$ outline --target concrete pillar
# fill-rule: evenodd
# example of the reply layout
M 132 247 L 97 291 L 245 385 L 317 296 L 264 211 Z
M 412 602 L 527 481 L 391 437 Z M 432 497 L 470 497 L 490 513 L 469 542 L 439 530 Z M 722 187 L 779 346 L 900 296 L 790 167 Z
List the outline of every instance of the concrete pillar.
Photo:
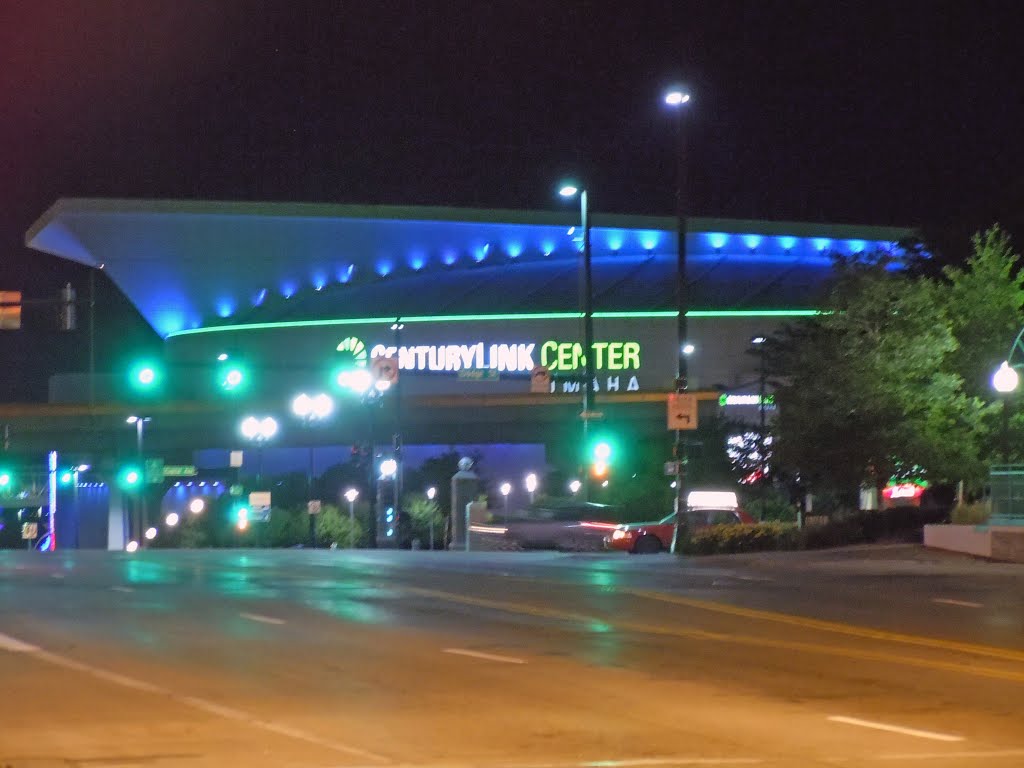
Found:
M 472 471 L 473 463 L 470 458 L 462 458 L 459 463 L 459 471 L 451 478 L 451 502 L 450 521 L 451 539 L 448 547 L 453 550 L 466 549 L 468 541 L 467 518 L 467 506 L 476 499 L 479 487 L 479 481 L 477 475 Z
M 127 542 L 128 532 L 128 519 L 124 505 L 124 495 L 116 483 L 111 483 L 109 489 L 108 523 L 107 530 L 107 549 L 123 551 Z

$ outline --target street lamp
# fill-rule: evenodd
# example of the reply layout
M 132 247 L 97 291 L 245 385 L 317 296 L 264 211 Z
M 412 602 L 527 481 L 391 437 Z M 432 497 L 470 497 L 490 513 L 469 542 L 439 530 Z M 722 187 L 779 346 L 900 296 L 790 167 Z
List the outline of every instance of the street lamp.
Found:
M 136 442 L 137 454 L 140 465 L 143 464 L 145 425 L 151 421 L 151 417 L 134 415 L 129 415 L 126 419 L 126 423 L 135 426 L 136 434 Z M 145 490 L 143 485 L 138 495 L 140 530 L 146 530 L 148 526 Z
M 272 438 L 278 432 L 278 422 L 272 417 L 268 416 L 261 418 L 253 416 L 248 416 L 240 423 L 240 431 L 243 437 L 255 443 L 257 447 L 258 462 L 256 483 L 258 487 L 262 485 L 263 455 L 263 444 Z
M 189 503 L 188 507 L 190 514 L 199 514 L 203 512 L 205 508 L 205 501 L 200 498 L 193 498 Z
M 348 501 L 349 507 L 350 537 L 349 548 L 354 549 L 354 534 L 355 530 L 354 523 L 354 504 L 360 492 L 354 488 L 348 488 L 344 494 L 344 498 Z
M 762 504 L 761 515 L 764 515 L 764 504 L 763 491 L 767 475 L 766 436 L 766 358 L 765 353 L 767 337 L 760 335 L 751 338 L 751 343 L 759 354 L 759 397 L 758 401 L 759 411 L 759 444 L 758 449 L 760 468 L 759 484 L 761 489 L 761 498 Z
M 1004 463 L 1009 463 L 1009 397 L 1017 388 L 1019 384 L 1019 376 L 1016 370 L 1010 366 L 1008 361 L 1004 361 L 992 376 L 992 386 L 1002 397 L 1002 450 Z
M 538 485 L 538 479 L 535 473 L 528 473 L 524 480 L 525 486 L 530 498 L 530 503 L 534 504 L 534 495 Z
M 429 511 L 428 523 L 429 545 L 430 552 L 434 550 L 434 517 L 435 509 L 434 505 L 431 505 Z M 437 493 L 436 487 L 428 487 L 425 492 L 428 501 L 433 502 Z
M 581 384 L 582 402 L 582 446 L 588 445 L 589 421 L 591 417 L 591 389 L 594 381 L 593 326 L 592 300 L 593 296 L 592 277 L 592 264 L 588 194 L 586 189 L 582 189 L 571 183 L 565 183 L 558 191 L 562 197 L 570 198 L 579 195 L 580 201 L 582 235 L 583 239 L 582 260 L 583 273 L 582 277 L 580 302 L 584 323 L 584 378 Z M 585 479 L 583 487 L 584 502 L 589 500 L 589 484 Z
M 511 484 L 507 482 L 503 482 L 500 486 L 499 490 L 503 498 L 505 523 L 507 524 L 508 520 L 508 501 L 511 490 Z
M 334 402 L 327 394 L 321 393 L 311 396 L 305 393 L 301 393 L 292 400 L 291 407 L 293 414 L 302 420 L 307 430 L 317 422 L 324 420 L 333 412 Z M 309 454 L 309 462 L 307 476 L 307 497 L 309 501 L 313 501 L 313 485 L 315 472 L 314 457 L 314 447 L 310 439 Z M 316 514 L 309 513 L 309 544 L 312 549 L 316 547 Z
M 173 527 L 177 525 L 180 519 L 178 514 L 174 512 L 171 512 L 166 515 L 165 520 L 166 526 Z
M 676 293 L 677 305 L 677 341 L 679 352 L 675 392 L 682 393 L 688 389 L 688 353 L 683 346 L 688 346 L 687 314 L 689 307 L 688 294 L 686 244 L 687 227 L 685 207 L 686 165 L 686 145 L 684 127 L 684 105 L 690 102 L 690 93 L 682 87 L 675 86 L 668 89 L 663 96 L 664 103 L 676 112 L 677 167 L 676 174 L 677 258 Z M 686 499 L 686 447 L 680 430 L 676 430 L 673 454 L 676 470 L 676 493 L 674 503 L 676 514 L 676 524 L 673 535 L 671 551 L 676 551 Z
M 575 497 L 581 487 L 581 482 L 577 479 L 573 479 L 569 484 L 569 490 Z

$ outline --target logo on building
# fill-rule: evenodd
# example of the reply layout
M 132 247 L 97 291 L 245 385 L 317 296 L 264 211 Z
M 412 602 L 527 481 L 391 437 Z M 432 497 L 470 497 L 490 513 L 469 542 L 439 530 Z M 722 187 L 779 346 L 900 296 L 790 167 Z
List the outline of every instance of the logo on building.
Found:
M 365 343 L 357 337 L 351 336 L 342 340 L 337 346 L 337 350 L 340 354 L 341 364 L 346 367 L 353 368 L 351 367 L 366 368 L 368 360 L 368 353 Z

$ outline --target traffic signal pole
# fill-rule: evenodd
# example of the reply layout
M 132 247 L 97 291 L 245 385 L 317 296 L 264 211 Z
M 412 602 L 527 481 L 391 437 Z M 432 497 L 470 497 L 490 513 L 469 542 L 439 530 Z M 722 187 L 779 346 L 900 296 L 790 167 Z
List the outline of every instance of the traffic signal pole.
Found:
M 582 305 L 584 328 L 584 379 L 581 386 L 582 398 L 582 432 L 583 442 L 582 447 L 583 455 L 587 457 L 590 450 L 589 441 L 589 424 L 592 404 L 591 391 L 594 379 L 593 341 L 593 322 L 592 301 L 593 297 L 592 278 L 592 263 L 588 195 L 586 189 L 580 191 L 581 209 L 581 223 L 583 231 L 583 268 Z M 590 502 L 590 467 L 584 466 L 582 476 L 582 496 L 584 504 Z

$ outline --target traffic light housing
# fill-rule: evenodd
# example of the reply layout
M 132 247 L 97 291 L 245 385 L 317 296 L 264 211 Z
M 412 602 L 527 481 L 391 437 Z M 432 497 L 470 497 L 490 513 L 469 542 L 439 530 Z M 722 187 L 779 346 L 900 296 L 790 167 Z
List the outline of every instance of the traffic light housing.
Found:
M 600 438 L 593 443 L 590 449 L 589 463 L 591 476 L 596 479 L 604 481 L 608 476 L 614 452 L 612 444 L 608 439 Z

